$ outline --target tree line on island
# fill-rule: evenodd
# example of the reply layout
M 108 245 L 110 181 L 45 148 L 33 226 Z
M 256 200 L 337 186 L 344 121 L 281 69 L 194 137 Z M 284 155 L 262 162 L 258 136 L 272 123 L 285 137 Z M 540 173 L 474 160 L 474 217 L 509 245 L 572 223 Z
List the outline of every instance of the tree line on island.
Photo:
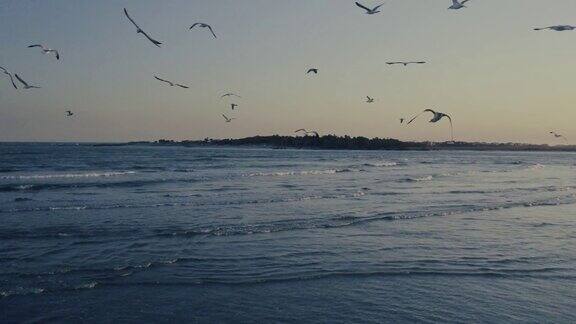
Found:
M 545 144 L 501 143 L 467 142 L 422 142 L 402 141 L 390 138 L 370 138 L 359 136 L 358 137 L 329 135 L 321 136 L 287 136 L 273 135 L 271 136 L 256 136 L 237 139 L 218 139 L 190 140 L 178 141 L 163 139 L 153 142 L 134 142 L 130 144 L 174 145 L 195 146 L 255 146 L 282 149 L 322 149 L 345 150 L 495 150 L 518 151 L 565 151 L 576 152 L 576 145 L 564 145 L 552 146 Z

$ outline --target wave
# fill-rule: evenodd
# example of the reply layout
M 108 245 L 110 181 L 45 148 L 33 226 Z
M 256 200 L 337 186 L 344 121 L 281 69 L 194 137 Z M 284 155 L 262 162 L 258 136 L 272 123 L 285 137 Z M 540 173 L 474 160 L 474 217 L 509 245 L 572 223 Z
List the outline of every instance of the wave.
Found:
M 329 175 L 341 173 L 354 172 L 358 172 L 361 170 L 349 168 L 345 168 L 343 169 L 339 169 L 317 170 L 291 171 L 281 172 L 263 172 L 251 173 L 243 176 L 250 177 L 276 177 L 295 176 L 318 175 Z
M 384 161 L 383 162 L 379 162 L 367 163 L 363 164 L 364 166 L 373 167 L 392 167 L 400 165 L 396 162 Z
M 32 212 L 55 211 L 68 211 L 91 210 L 131 209 L 148 208 L 177 207 L 193 207 L 216 206 L 232 206 L 285 203 L 302 202 L 316 200 L 330 200 L 341 199 L 358 198 L 364 196 L 366 192 L 358 191 L 350 194 L 332 195 L 308 195 L 286 198 L 257 199 L 234 201 L 202 202 L 174 202 L 146 204 L 124 204 L 102 205 L 61 206 L 36 207 L 32 208 L 18 208 L 7 210 L 0 210 L 0 213 L 19 213 Z M 197 195 L 182 195 L 178 196 L 164 196 L 167 197 L 182 198 L 199 196 Z
M 555 206 L 563 204 L 572 204 L 576 203 L 576 196 L 572 194 L 571 195 L 527 202 L 519 202 L 488 206 L 481 206 L 451 209 L 432 212 L 423 211 L 403 212 L 386 212 L 365 216 L 360 216 L 353 214 L 347 214 L 330 217 L 324 217 L 307 219 L 285 220 L 281 221 L 249 224 L 234 224 L 204 227 L 200 227 L 189 229 L 172 229 L 156 230 L 156 235 L 163 237 L 175 237 L 182 236 L 186 237 L 199 236 L 231 236 L 242 235 L 265 234 L 296 230 L 304 230 L 321 228 L 325 229 L 330 228 L 338 228 L 358 225 L 381 221 L 387 221 L 410 220 L 419 218 L 447 216 L 479 212 L 494 211 L 506 209 L 551 206 Z
M 434 180 L 434 177 L 432 176 L 424 176 L 426 177 L 409 178 L 405 178 L 400 180 L 400 182 L 419 182 L 430 181 Z
M 17 197 L 19 198 L 16 198 L 12 201 L 17 202 L 22 202 L 33 201 L 33 199 L 29 198 Z
M 125 171 L 123 172 L 100 172 L 82 173 L 60 174 L 53 174 L 31 175 L 24 175 L 4 176 L 0 176 L 0 180 L 19 180 L 42 179 L 48 179 L 71 178 L 88 178 L 109 177 L 130 175 L 137 173 L 134 171 Z
M 451 277 L 513 278 L 515 279 L 522 278 L 549 279 L 555 278 L 562 279 L 575 279 L 575 276 L 565 272 L 572 269 L 558 268 L 508 269 L 494 269 L 490 268 L 462 270 L 456 269 L 433 269 L 422 267 L 401 267 L 395 269 L 359 271 L 335 270 L 321 270 L 280 275 L 254 275 L 215 277 L 217 276 L 199 276 L 185 280 L 171 281 L 133 281 L 129 282 L 109 281 L 105 285 L 120 287 L 165 286 L 181 286 L 218 285 L 229 286 L 260 285 L 284 282 L 295 282 L 319 280 L 333 278 L 356 278 L 379 277 Z
M 0 192 L 21 192 L 30 191 L 53 190 L 75 189 L 88 188 L 133 188 L 146 186 L 150 185 L 174 182 L 191 183 L 201 181 L 197 179 L 156 179 L 154 180 L 140 180 L 116 182 L 93 182 L 71 183 L 55 183 L 33 184 L 8 184 L 0 185 Z

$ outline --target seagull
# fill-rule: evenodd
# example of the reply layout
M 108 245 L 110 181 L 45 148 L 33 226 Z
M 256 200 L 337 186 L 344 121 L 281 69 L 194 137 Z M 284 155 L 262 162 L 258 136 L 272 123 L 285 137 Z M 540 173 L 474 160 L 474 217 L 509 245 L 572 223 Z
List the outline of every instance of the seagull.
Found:
M 30 85 L 23 80 L 23 79 L 18 76 L 18 74 L 15 74 L 15 77 L 24 85 L 24 89 L 38 89 L 41 87 L 37 86 Z
M 11 82 L 15 89 L 19 89 L 18 88 L 15 82 L 12 74 L 11 73 L 11 72 L 4 68 L 0 66 L 1 71 L 2 70 L 4 74 L 8 75 L 11 81 Z
M 319 133 L 315 131 L 308 131 L 305 129 L 299 129 L 294 132 L 296 133 L 303 132 L 305 136 L 308 136 L 310 134 L 314 134 L 315 137 L 319 137 Z
M 74 113 L 69 110 L 66 110 L 67 116 L 70 117 L 74 115 Z
M 236 94 L 232 93 L 225 93 L 227 94 L 223 94 L 221 97 L 221 98 L 230 97 L 234 96 L 238 98 L 242 98 L 242 97 Z
M 401 64 L 405 66 L 407 66 L 411 64 L 424 64 L 427 62 L 423 61 L 412 61 L 408 62 L 386 62 L 386 64 L 390 65 L 394 65 Z
M 230 123 L 231 121 L 237 119 L 235 118 L 230 118 L 223 114 L 222 115 L 223 117 L 227 123 Z
M 240 106 L 234 103 L 231 104 L 231 109 L 234 110 L 236 110 L 234 109 Z
M 407 124 L 408 125 L 421 115 L 427 112 L 430 112 L 434 114 L 433 118 L 428 122 L 433 123 L 439 122 L 442 118 L 446 117 L 450 121 L 451 131 L 451 135 L 452 141 L 454 140 L 453 131 L 453 126 L 451 117 L 449 115 L 439 112 L 437 112 L 431 109 L 425 109 L 425 110 L 411 119 Z
M 214 38 L 218 38 L 217 37 L 212 28 L 210 25 L 203 23 L 195 23 L 188 29 L 191 30 L 197 26 L 203 28 L 208 28 L 214 37 Z
M 365 10 L 366 10 L 366 14 L 372 15 L 380 12 L 379 9 L 383 4 L 381 4 L 377 6 L 372 9 L 369 8 L 365 6 L 358 2 L 355 2 L 356 5 L 361 8 Z
M 127 8 L 124 8 L 124 12 L 126 16 L 134 25 L 137 29 L 137 33 L 141 33 L 142 34 L 151 42 L 156 46 L 159 47 L 162 43 L 152 38 L 138 26 L 134 20 L 130 17 L 126 9 Z
M 552 132 L 549 133 L 551 134 L 556 138 L 561 138 L 565 140 L 566 141 L 568 140 L 562 135 L 552 131 Z
M 52 53 L 54 53 L 57 60 L 61 59 L 58 51 L 47 47 L 41 44 L 34 44 L 36 45 L 31 45 L 27 47 L 29 48 L 33 48 L 37 47 L 42 49 L 43 54 Z
M 453 3 L 448 9 L 458 10 L 459 9 L 465 8 L 464 4 L 470 0 L 460 0 L 462 1 L 456 0 L 452 0 Z
M 316 68 L 310 68 L 309 70 L 308 68 L 307 74 L 314 73 L 314 74 L 318 74 L 318 71 L 320 71 Z
M 539 31 L 544 30 L 563 31 L 571 31 L 576 29 L 576 26 L 566 25 L 555 25 L 557 26 L 552 26 L 540 28 L 534 28 L 534 30 Z
M 167 80 L 162 79 L 156 76 L 154 76 L 154 78 L 162 82 L 164 82 L 168 84 L 173 87 L 173 86 L 177 86 L 185 89 L 189 89 L 189 87 L 184 85 L 175 83 Z
M 375 99 L 368 96 L 365 98 L 367 98 L 366 103 L 374 103 Z

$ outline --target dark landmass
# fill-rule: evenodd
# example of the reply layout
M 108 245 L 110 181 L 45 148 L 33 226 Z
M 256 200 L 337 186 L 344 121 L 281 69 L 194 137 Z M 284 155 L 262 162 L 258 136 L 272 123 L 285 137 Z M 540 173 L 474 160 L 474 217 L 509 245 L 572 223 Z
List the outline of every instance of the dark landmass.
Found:
M 265 147 L 279 149 L 319 149 L 342 150 L 465 150 L 488 151 L 535 151 L 566 152 L 576 152 L 576 145 L 560 145 L 556 146 L 532 144 L 512 143 L 453 142 L 407 142 L 394 139 L 387 139 L 328 135 L 319 137 L 313 136 L 284 136 L 274 135 L 272 136 L 257 136 L 238 139 L 214 139 L 175 141 L 162 139 L 154 142 L 147 142 L 143 141 L 120 144 L 95 144 L 99 146 L 144 145 L 157 145 L 203 147 L 233 146 L 238 147 Z

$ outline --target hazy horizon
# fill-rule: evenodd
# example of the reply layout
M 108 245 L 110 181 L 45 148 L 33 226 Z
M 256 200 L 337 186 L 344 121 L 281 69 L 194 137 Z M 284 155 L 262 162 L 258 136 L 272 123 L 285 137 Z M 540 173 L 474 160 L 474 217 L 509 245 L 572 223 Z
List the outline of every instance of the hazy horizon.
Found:
M 453 115 L 456 141 L 507 142 L 565 144 L 549 135 L 550 130 L 566 135 L 569 144 L 576 143 L 576 131 L 570 125 L 576 114 L 571 105 L 576 99 L 570 80 L 572 58 L 576 48 L 576 32 L 534 32 L 533 27 L 575 23 L 576 1 L 558 0 L 553 4 L 532 0 L 471 0 L 463 10 L 449 11 L 450 0 L 421 1 L 387 1 L 379 15 L 367 16 L 349 0 L 286 1 L 274 2 L 260 0 L 232 1 L 102 1 L 98 2 L 10 0 L 0 2 L 0 65 L 44 88 L 35 90 L 14 90 L 5 76 L 0 75 L 0 141 L 122 142 L 135 140 L 225 138 L 259 135 L 293 135 L 294 130 L 302 127 L 316 130 L 323 134 L 394 138 L 417 141 L 444 141 L 449 139 L 449 123 L 428 124 L 426 116 L 408 127 L 399 124 L 398 119 L 410 117 L 428 107 Z M 165 44 L 157 49 L 141 36 L 122 14 L 124 6 L 145 31 Z M 61 62 L 26 46 L 41 42 L 61 52 Z M 239 110 L 232 112 L 220 95 L 229 91 L 241 94 Z M 216 40 L 205 30 L 187 30 L 193 22 L 210 22 L 218 36 Z M 418 66 L 387 66 L 384 62 L 392 60 L 425 60 L 429 64 Z M 168 87 L 153 79 L 154 75 L 189 85 L 189 90 Z M 222 112 L 238 118 L 233 123 L 223 123 Z M 305 72 L 310 67 L 320 68 L 318 76 L 307 76 Z M 66 118 L 64 112 L 69 109 L 77 113 L 73 118 Z M 366 95 L 376 98 L 375 104 L 365 104 Z M 379 1 L 362 1 L 371 5 Z

